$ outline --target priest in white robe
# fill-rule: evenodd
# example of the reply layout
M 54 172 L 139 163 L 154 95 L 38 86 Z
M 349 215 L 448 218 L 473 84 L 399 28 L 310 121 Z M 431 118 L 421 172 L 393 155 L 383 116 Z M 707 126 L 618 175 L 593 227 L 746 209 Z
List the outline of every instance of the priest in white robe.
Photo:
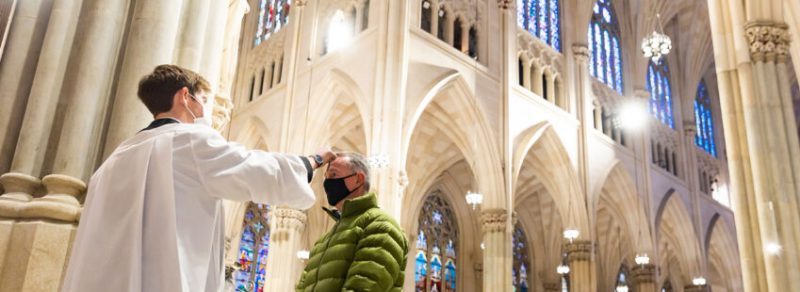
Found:
M 309 185 L 313 170 L 336 157 L 328 149 L 308 157 L 272 153 L 248 149 L 227 141 L 209 126 L 202 106 L 209 91 L 209 84 L 196 73 L 174 65 L 160 65 L 139 83 L 139 97 L 156 118 L 148 127 L 120 145 L 105 161 L 90 179 L 83 211 L 62 288 L 64 292 L 123 291 L 184 291 L 222 291 L 224 284 L 223 258 L 224 248 L 224 220 L 222 199 L 263 203 L 305 210 L 314 204 L 315 197 Z

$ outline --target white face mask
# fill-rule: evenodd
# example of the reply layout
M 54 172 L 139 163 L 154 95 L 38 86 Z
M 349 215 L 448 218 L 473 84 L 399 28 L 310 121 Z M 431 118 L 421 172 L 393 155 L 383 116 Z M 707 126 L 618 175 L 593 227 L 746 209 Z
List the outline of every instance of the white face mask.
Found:
M 193 117 L 194 124 L 202 125 L 206 126 L 211 127 L 211 123 L 209 119 L 204 115 L 203 117 L 197 117 L 188 107 L 188 105 L 185 105 L 185 106 L 189 112 Z M 196 97 L 190 94 L 190 96 L 193 100 L 201 105 L 201 108 L 204 108 L 204 106 Z M 204 113 L 204 109 L 202 110 Z

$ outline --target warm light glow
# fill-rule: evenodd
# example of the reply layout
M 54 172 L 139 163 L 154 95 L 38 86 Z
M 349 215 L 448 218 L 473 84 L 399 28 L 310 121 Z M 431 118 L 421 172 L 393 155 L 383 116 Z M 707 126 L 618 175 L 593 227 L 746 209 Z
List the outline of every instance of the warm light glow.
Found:
M 628 286 L 620 284 L 620 285 L 616 287 L 615 292 L 628 292 L 629 290 Z
M 483 200 L 483 195 L 480 193 L 468 191 L 466 195 L 466 199 L 467 203 L 471 205 L 473 210 L 475 210 L 477 205 L 478 205 L 482 204 Z
M 693 279 L 692 282 L 695 286 L 702 286 L 706 285 L 706 279 L 703 277 L 697 277 Z
M 641 254 L 637 254 L 635 258 L 635 262 L 639 265 L 646 265 L 650 263 L 650 259 L 648 255 L 645 253 Z
M 297 258 L 301 260 L 308 260 L 310 256 L 310 252 L 307 250 L 301 250 L 297 252 Z
M 577 239 L 580 234 L 580 231 L 576 229 L 568 229 L 563 232 L 563 237 L 571 242 L 576 239 Z
M 569 273 L 570 271 L 570 270 L 569 266 L 565 265 L 566 264 L 562 264 L 557 267 L 557 273 L 561 275 L 565 275 Z
M 482 243 L 481 242 L 480 247 L 483 251 L 485 248 L 485 247 L 484 243 Z
M 623 104 L 619 110 L 617 114 L 616 121 L 620 127 L 629 130 L 638 130 L 644 128 L 647 122 L 648 115 L 645 109 L 641 103 L 632 100 Z
M 765 251 L 770 255 L 777 255 L 781 253 L 782 247 L 781 245 L 775 242 L 770 242 L 765 245 Z
M 344 13 L 339 9 L 334 15 L 330 23 L 328 30 L 327 39 L 327 43 L 328 51 L 331 52 L 338 50 L 347 46 L 351 41 L 353 29 L 350 25 L 345 18 Z

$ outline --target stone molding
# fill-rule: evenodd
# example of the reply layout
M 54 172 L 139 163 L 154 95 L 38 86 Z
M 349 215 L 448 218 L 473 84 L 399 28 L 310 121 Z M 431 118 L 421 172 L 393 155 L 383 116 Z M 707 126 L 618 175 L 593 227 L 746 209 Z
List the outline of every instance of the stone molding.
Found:
M 564 249 L 567 254 L 567 262 L 570 263 L 577 261 L 588 261 L 591 259 L 592 249 L 592 242 L 585 240 L 576 240 L 571 243 L 564 244 Z
M 294 230 L 300 232 L 304 229 L 307 221 L 307 215 L 301 211 L 293 209 L 285 208 L 277 208 L 271 211 L 274 220 L 276 229 L 287 229 Z
M 655 265 L 651 264 L 644 265 L 636 265 L 631 269 L 633 282 L 636 283 L 655 283 L 655 273 L 656 269 Z
M 489 209 L 481 211 L 480 219 L 483 227 L 483 233 L 490 232 L 492 233 L 497 232 L 502 232 L 506 230 L 506 222 L 508 219 L 508 215 L 507 210 L 499 208 Z
M 224 128 L 231 120 L 231 116 L 234 105 L 229 97 L 224 97 L 219 95 L 215 95 L 214 103 L 212 113 L 212 127 L 216 130 L 222 132 Z
M 581 44 L 577 44 L 572 46 L 573 55 L 575 56 L 577 62 L 581 64 L 588 64 L 590 55 L 590 51 L 588 47 L 585 45 Z
M 790 37 L 787 24 L 781 22 L 765 21 L 753 21 L 745 24 L 745 35 L 748 40 L 751 58 L 757 62 L 771 61 L 786 62 L 788 56 L 790 43 Z

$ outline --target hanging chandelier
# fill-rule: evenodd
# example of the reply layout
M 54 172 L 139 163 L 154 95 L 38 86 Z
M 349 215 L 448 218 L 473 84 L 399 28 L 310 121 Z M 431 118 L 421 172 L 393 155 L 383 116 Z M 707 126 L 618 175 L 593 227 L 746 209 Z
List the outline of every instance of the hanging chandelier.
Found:
M 655 63 L 659 63 L 660 59 L 671 51 L 672 47 L 671 39 L 667 35 L 663 33 L 663 28 L 661 25 L 660 16 L 657 12 L 657 29 L 655 30 L 648 36 L 643 39 L 642 48 L 643 55 L 647 58 L 649 58 Z

